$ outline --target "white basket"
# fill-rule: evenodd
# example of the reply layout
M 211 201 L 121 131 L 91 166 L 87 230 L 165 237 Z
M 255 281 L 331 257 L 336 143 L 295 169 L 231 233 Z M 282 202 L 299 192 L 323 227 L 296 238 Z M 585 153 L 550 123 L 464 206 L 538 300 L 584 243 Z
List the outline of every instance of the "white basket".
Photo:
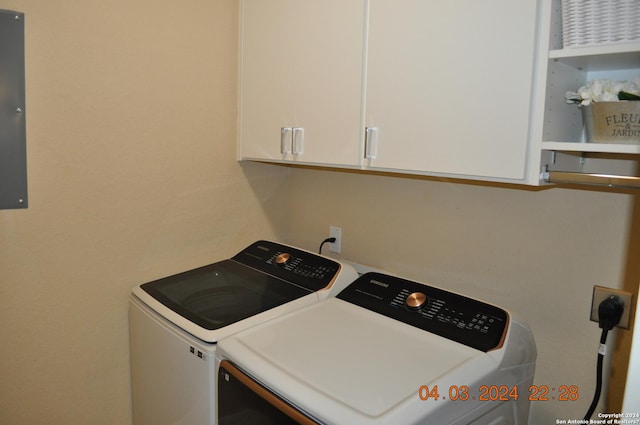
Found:
M 640 0 L 562 0 L 562 32 L 563 48 L 593 46 L 591 45 L 622 43 L 640 40 Z

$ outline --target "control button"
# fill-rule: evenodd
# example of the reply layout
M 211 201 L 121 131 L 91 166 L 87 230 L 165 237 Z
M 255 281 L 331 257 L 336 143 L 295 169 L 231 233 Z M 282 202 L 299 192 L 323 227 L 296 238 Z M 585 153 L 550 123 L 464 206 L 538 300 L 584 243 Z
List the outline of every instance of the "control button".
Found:
M 282 265 L 286 265 L 291 259 L 291 255 L 288 253 L 282 253 L 278 255 L 275 260 L 276 264 L 282 266 Z
M 409 295 L 406 299 L 405 303 L 408 308 L 412 310 L 417 310 L 421 308 L 426 304 L 427 298 L 425 294 L 421 292 L 414 292 Z

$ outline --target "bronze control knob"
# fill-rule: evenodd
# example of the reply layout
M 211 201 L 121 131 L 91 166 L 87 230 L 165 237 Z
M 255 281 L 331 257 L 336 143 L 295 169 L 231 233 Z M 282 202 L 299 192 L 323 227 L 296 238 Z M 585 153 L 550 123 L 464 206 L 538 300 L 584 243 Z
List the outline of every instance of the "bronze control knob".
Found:
M 286 265 L 291 259 L 291 255 L 288 253 L 282 253 L 278 255 L 275 260 L 275 263 L 280 266 Z
M 420 292 L 414 292 L 409 295 L 406 300 L 405 303 L 408 308 L 412 310 L 418 310 L 424 306 L 427 301 L 427 297 L 424 293 Z

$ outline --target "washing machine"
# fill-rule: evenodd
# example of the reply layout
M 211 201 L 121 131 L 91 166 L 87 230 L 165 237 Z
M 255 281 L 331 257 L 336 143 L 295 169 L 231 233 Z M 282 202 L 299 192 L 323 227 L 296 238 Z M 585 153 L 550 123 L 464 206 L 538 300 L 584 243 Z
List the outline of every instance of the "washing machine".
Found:
M 365 273 L 337 296 L 221 340 L 216 355 L 219 363 L 218 402 L 219 425 L 265 424 L 396 425 L 426 424 L 523 425 L 527 423 L 529 412 L 529 393 L 535 370 L 536 349 L 532 334 L 526 323 L 502 308 L 455 293 L 413 281 L 380 273 Z
M 133 415 L 134 425 L 214 425 L 216 416 L 215 406 L 217 381 L 215 354 L 218 341 L 226 336 L 336 295 L 359 276 L 352 266 L 300 249 L 269 241 L 257 241 L 231 258 L 134 287 L 129 302 Z

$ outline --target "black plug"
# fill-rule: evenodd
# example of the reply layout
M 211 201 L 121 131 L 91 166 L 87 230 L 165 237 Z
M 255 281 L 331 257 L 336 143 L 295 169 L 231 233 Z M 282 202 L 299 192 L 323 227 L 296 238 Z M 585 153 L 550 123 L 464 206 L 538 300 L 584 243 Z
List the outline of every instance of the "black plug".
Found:
M 613 329 L 613 327 L 619 323 L 624 310 L 624 304 L 621 298 L 615 295 L 611 295 L 600 303 L 598 309 L 599 327 L 607 331 Z
M 332 237 L 325 239 L 320 245 L 318 253 L 321 254 L 322 254 L 322 249 L 325 243 L 332 243 L 336 242 L 336 238 L 335 237 Z
M 592 402 L 584 418 L 586 422 L 589 421 L 594 412 L 600 397 L 602 384 L 602 380 L 603 362 L 606 351 L 606 341 L 608 332 L 619 323 L 624 309 L 624 303 L 621 298 L 615 295 L 611 295 L 599 303 L 598 310 L 598 319 L 599 325 L 602 330 L 600 341 L 600 348 L 598 353 L 597 374 L 597 385 Z

